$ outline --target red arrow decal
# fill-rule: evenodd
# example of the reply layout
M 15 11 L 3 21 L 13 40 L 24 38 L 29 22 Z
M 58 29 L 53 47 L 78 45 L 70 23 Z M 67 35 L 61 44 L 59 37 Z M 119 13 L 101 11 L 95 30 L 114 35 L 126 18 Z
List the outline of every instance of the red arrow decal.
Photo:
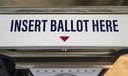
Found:
M 61 39 L 65 42 L 69 37 L 70 36 L 60 36 Z

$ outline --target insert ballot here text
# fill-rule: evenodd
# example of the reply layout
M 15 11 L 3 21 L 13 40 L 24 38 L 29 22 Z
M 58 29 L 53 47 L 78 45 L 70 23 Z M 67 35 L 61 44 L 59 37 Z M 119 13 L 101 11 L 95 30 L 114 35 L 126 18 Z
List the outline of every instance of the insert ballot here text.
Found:
M 119 32 L 119 25 L 118 20 L 103 20 L 105 19 L 101 20 L 91 20 L 81 19 L 77 20 L 75 19 L 76 20 L 71 20 L 67 19 L 67 20 L 62 19 L 62 20 L 60 19 L 59 21 L 58 19 L 56 20 L 50 19 L 52 20 L 48 19 L 43 20 L 39 19 L 31 20 L 30 18 L 29 20 L 23 19 L 18 19 L 14 20 L 11 20 L 10 23 L 10 32 L 91 32 L 89 31 L 94 32 Z

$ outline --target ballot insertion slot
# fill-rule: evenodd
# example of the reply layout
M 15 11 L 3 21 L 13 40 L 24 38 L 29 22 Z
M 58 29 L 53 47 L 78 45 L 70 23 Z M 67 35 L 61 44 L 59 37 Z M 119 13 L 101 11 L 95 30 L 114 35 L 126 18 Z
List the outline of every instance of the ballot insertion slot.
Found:
M 41 50 L 42 49 L 38 50 L 23 50 L 19 49 L 21 50 L 1 50 L 1 54 L 6 55 L 13 58 L 16 63 L 18 69 L 29 68 L 40 68 L 38 67 L 47 68 L 75 68 L 92 67 L 96 67 L 109 68 L 113 63 L 116 59 L 117 57 L 112 54 L 113 52 L 117 52 L 116 51 L 105 49 L 69 49 L 65 51 L 66 50 L 53 49 L 55 50 L 50 49 L 49 51 L 49 49 Z

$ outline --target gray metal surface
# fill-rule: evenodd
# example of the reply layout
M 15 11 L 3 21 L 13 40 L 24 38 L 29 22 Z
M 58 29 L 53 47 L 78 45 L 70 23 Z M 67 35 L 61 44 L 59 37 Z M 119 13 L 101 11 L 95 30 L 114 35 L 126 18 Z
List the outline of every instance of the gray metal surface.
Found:
M 100 57 L 108 57 L 113 51 L 109 49 L 68 49 L 67 51 L 54 49 L 49 50 L 45 49 L 46 50 L 42 49 L 43 50 L 39 49 L 41 50 L 36 49 L 38 50 L 14 50 L 16 51 L 10 50 L 12 51 L 8 50 L 0 50 L 0 54 L 6 55 L 12 57 L 97 57 L 95 56 Z

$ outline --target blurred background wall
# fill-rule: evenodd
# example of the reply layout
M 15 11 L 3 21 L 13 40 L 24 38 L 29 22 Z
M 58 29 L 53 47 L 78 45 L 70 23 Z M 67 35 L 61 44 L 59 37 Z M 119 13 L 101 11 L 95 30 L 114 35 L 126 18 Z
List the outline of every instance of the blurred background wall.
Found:
M 12 6 L 27 7 L 44 7 L 57 6 L 61 6 L 59 5 L 64 6 L 75 6 L 73 5 L 77 6 L 75 5 L 80 6 L 111 6 L 124 5 L 128 5 L 128 0 L 0 0 L 0 6 Z

